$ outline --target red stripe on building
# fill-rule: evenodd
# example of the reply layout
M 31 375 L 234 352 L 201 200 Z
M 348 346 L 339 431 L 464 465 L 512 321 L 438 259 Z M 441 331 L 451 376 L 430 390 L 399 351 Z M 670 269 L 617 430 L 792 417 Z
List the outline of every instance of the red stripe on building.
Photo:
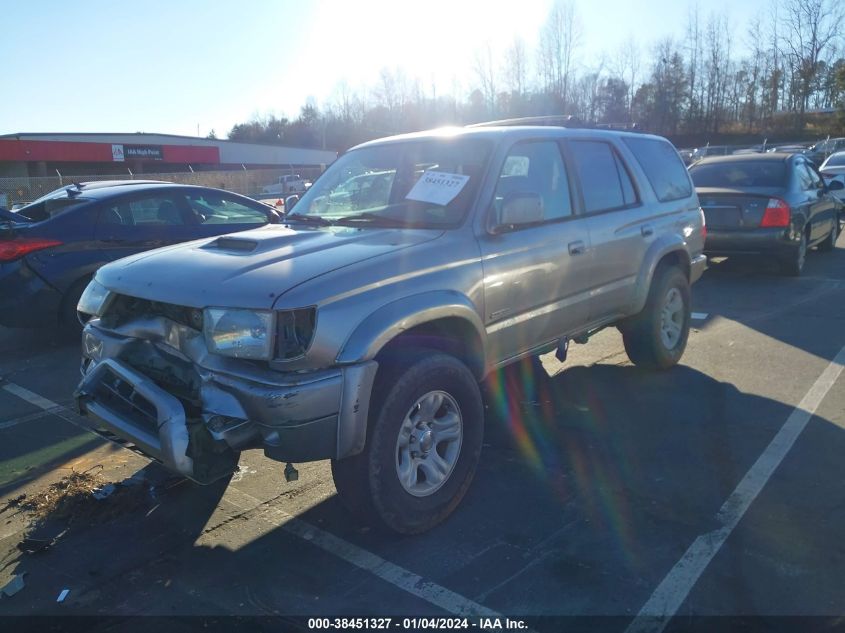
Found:
M 19 161 L 28 162 L 33 161 L 56 162 L 113 162 L 112 143 L 96 143 L 53 141 L 36 141 L 0 139 L 0 161 Z M 162 160 L 154 162 L 189 164 L 220 164 L 219 148 L 214 146 L 196 146 L 162 145 Z M 125 143 L 123 147 L 134 145 Z
M 163 162 L 172 163 L 203 164 L 220 164 L 219 148 L 214 146 L 194 146 L 162 145 Z

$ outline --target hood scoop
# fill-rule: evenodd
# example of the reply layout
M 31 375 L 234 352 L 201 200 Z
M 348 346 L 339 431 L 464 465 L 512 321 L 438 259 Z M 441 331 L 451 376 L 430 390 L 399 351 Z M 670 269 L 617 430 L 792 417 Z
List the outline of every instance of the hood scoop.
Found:
M 223 236 L 207 245 L 206 248 L 211 248 L 242 253 L 250 253 L 256 250 L 259 243 L 255 240 L 229 236 Z

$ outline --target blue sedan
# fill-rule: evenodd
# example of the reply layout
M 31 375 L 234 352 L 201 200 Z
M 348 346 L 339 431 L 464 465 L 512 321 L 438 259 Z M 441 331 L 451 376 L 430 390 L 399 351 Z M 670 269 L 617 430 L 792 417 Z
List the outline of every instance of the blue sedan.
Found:
M 107 181 L 76 184 L 55 191 L 14 212 L 0 210 L 0 324 L 9 327 L 46 327 L 77 328 L 76 303 L 95 271 L 104 264 L 139 252 L 180 242 L 240 231 L 279 221 L 280 217 L 271 207 L 242 196 L 210 188 L 151 181 Z

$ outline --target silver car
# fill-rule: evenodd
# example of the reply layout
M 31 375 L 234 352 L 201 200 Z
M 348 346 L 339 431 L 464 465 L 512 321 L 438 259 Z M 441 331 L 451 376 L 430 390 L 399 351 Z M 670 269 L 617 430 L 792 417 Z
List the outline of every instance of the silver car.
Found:
M 168 468 L 203 483 L 231 474 L 243 449 L 262 449 L 268 457 L 284 462 L 330 459 L 338 492 L 350 511 L 400 534 L 425 531 L 450 514 L 468 489 L 481 454 L 484 414 L 479 383 L 488 373 L 527 356 L 553 351 L 563 360 L 570 340 L 584 342 L 601 327 L 618 326 L 633 363 L 662 370 L 677 364 L 686 346 L 690 316 L 690 288 L 705 268 L 703 216 L 692 184 L 677 151 L 664 139 L 643 134 L 519 125 L 436 130 L 364 143 L 341 156 L 290 210 L 284 224 L 166 248 L 121 260 L 100 269 L 78 304 L 84 320 L 82 374 L 76 398 L 93 431 L 163 462 Z M 367 182 L 366 192 L 348 183 Z

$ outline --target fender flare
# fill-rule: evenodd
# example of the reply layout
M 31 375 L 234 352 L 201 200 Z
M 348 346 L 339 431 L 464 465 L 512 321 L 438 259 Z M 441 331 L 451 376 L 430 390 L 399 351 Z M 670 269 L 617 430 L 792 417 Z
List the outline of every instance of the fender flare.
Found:
M 688 273 L 691 265 L 691 258 L 686 244 L 680 236 L 672 234 L 663 236 L 653 242 L 646 253 L 643 265 L 637 280 L 632 314 L 638 314 L 645 306 L 652 281 L 659 262 L 668 254 L 678 253 L 686 263 L 686 269 Z
M 425 292 L 405 297 L 381 306 L 360 322 L 341 347 L 336 359 L 338 364 L 347 364 L 367 361 L 373 359 L 386 344 L 402 333 L 420 325 L 444 318 L 458 318 L 468 323 L 478 338 L 482 350 L 486 349 L 486 331 L 476 308 L 469 298 L 458 292 L 447 290 Z M 483 361 L 483 367 L 486 367 L 486 357 Z

